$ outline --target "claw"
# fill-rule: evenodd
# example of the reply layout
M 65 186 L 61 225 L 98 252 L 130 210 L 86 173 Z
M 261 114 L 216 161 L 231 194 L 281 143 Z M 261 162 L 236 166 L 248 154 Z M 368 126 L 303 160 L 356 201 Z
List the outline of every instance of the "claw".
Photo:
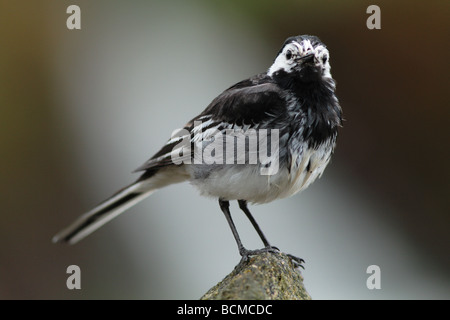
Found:
M 300 268 L 305 269 L 303 265 L 302 264 L 306 262 L 302 259 L 297 257 L 290 254 L 286 254 L 291 260 L 291 261 L 294 265 L 297 269 L 297 267 L 302 267 Z

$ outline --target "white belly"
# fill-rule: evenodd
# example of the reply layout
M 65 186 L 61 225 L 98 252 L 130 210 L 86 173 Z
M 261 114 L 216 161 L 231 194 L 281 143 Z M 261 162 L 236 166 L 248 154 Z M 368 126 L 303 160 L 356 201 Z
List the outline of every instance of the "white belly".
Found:
M 280 163 L 280 167 L 276 174 L 270 175 L 262 175 L 260 169 L 260 165 L 250 165 L 246 164 L 238 165 L 217 166 L 212 171 L 198 166 L 208 166 L 204 164 L 195 166 L 188 165 L 187 171 L 192 175 L 190 180 L 193 185 L 198 188 L 202 195 L 209 196 L 226 200 L 245 200 L 251 203 L 264 203 L 272 201 L 279 198 L 285 198 L 305 189 L 317 178 L 321 175 L 329 161 L 332 150 L 332 146 L 327 143 L 315 150 L 311 150 L 305 145 L 291 153 L 291 163 Z M 198 174 L 199 170 L 205 170 L 209 173 L 203 176 Z

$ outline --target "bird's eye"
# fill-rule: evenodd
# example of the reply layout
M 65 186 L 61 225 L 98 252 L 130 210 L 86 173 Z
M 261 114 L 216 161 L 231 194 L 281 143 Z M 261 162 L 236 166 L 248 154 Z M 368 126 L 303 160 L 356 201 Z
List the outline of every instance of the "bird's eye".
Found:
M 286 59 L 290 60 L 292 57 L 292 53 L 289 49 L 286 53 Z
M 322 57 L 322 61 L 324 65 L 327 61 L 328 57 L 326 55 Z

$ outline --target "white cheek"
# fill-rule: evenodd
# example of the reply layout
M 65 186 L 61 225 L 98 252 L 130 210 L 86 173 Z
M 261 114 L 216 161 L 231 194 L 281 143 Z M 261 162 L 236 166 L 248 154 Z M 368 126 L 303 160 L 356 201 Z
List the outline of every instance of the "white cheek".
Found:
M 270 76 L 274 75 L 272 74 L 278 71 L 283 70 L 286 72 L 291 72 L 292 69 L 294 65 L 294 63 L 287 60 L 286 59 L 284 54 L 282 54 L 277 57 L 275 61 L 269 69 L 267 74 Z
M 332 78 L 332 76 L 330 72 L 330 67 L 327 63 L 327 66 L 324 67 L 323 73 L 323 77 L 328 78 Z
M 318 60 L 318 64 L 320 64 L 322 68 L 324 77 L 330 77 L 331 79 L 330 66 L 329 61 L 330 57 L 329 56 L 329 52 L 326 48 L 322 46 L 318 46 L 316 49 L 316 52 L 315 57 L 317 62 Z M 327 61 L 324 63 L 322 62 L 324 57 L 327 57 Z
M 298 54 L 299 50 L 301 49 L 299 45 L 298 44 L 294 42 L 289 44 L 284 48 L 282 53 L 278 55 L 271 67 L 269 69 L 267 73 L 271 77 L 275 72 L 283 70 L 288 73 L 291 72 L 295 65 L 294 61 L 292 59 L 288 60 L 286 57 L 286 51 L 290 51 L 294 54 Z

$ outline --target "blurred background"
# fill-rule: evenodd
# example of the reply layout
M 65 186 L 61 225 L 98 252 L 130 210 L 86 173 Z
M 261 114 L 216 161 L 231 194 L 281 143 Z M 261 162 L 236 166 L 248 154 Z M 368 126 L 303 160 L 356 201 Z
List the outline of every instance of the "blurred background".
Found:
M 269 240 L 284 251 L 306 259 L 305 285 L 313 299 L 450 299 L 450 232 L 449 79 L 450 2 L 441 1 L 206 1 L 49 1 L 0 1 L 0 299 L 197 299 L 230 272 L 240 259 L 234 240 L 216 201 L 200 197 L 188 183 L 171 186 L 150 197 L 75 246 L 53 245 L 50 238 L 61 228 L 135 178 L 131 172 L 154 154 L 175 129 L 202 111 L 215 96 L 234 83 L 267 69 L 287 36 L 303 34 L 316 34 L 329 46 L 332 69 L 346 120 L 340 134 L 336 152 L 323 177 L 300 195 L 250 208 Z M 250 249 L 263 246 L 250 224 L 234 202 L 230 208 L 245 245 Z M 74 263 L 81 268 L 81 290 L 66 289 L 66 268 Z M 73 3 L 81 7 L 81 30 L 68 30 L 66 8 Z M 368 30 L 366 7 L 376 3 L 381 9 L 381 30 Z M 367 266 L 378 265 L 381 270 L 381 290 L 367 290 Z

